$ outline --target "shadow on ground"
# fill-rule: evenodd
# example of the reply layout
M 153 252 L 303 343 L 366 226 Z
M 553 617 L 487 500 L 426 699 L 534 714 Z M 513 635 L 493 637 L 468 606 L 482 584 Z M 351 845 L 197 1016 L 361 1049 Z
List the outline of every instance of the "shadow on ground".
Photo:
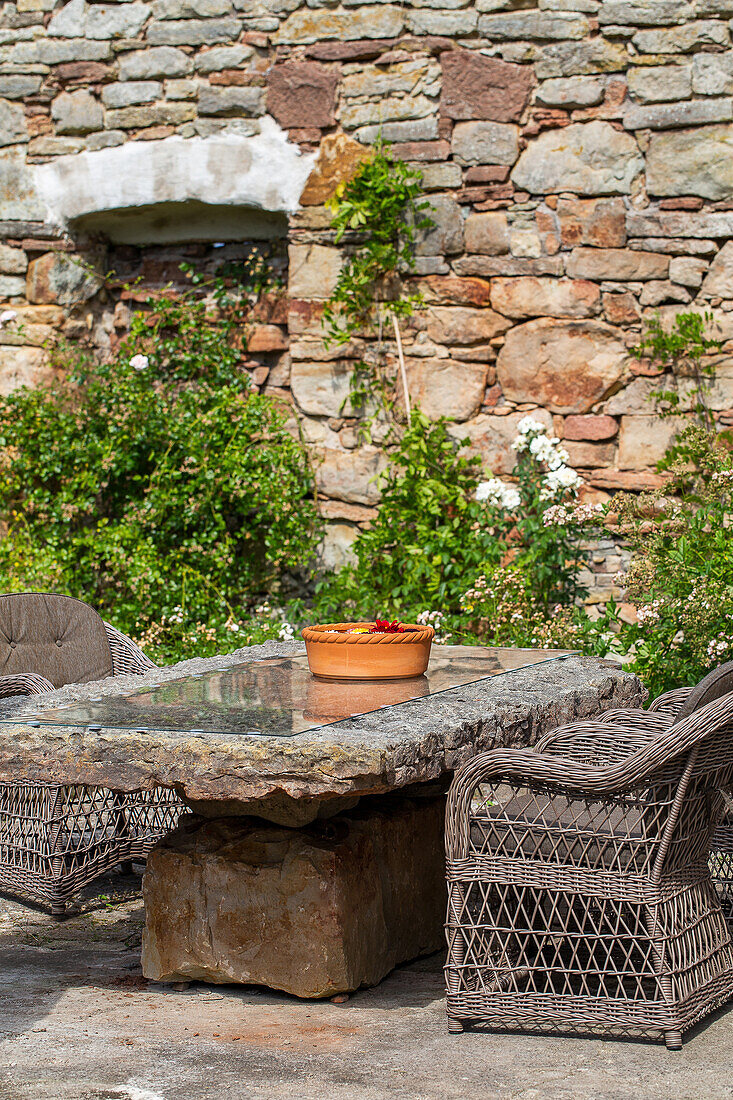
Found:
M 682 1052 L 674 1054 L 657 1044 L 481 1032 L 449 1036 L 445 1026 L 441 955 L 399 968 L 375 989 L 361 991 L 346 1003 L 302 1002 L 261 989 L 196 984 L 180 992 L 144 980 L 138 963 L 143 916 L 138 879 L 111 877 L 87 892 L 79 913 L 60 925 L 43 913 L 0 898 L 0 988 L 3 1010 L 0 1025 L 0 1100 L 221 1100 L 226 1097 L 271 1100 L 637 1100 L 733 1100 L 733 1011 L 721 1010 L 690 1035 Z

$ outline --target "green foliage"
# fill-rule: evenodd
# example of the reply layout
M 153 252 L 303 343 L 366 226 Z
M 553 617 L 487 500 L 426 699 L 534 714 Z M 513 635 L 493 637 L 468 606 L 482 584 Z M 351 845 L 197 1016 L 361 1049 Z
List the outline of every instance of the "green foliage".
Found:
M 248 301 L 222 279 L 207 299 L 195 291 L 152 299 L 132 319 L 129 335 L 110 359 L 100 363 L 82 346 L 59 345 L 52 355 L 61 380 L 42 390 L 20 389 L 0 401 L 0 442 L 3 478 L 0 493 L 0 516 L 8 531 L 0 546 L 0 584 L 3 589 L 52 588 L 89 600 L 121 630 L 139 637 L 172 619 L 180 629 L 180 647 L 158 649 L 158 656 L 201 653 L 203 643 L 231 648 L 237 633 L 226 624 L 248 620 L 258 593 L 287 593 L 288 579 L 308 569 L 317 525 L 311 476 L 303 446 L 292 434 L 286 411 L 252 389 L 243 365 L 241 329 Z
M 417 232 L 433 227 L 429 202 L 421 196 L 421 174 L 402 161 L 391 157 L 380 143 L 351 180 L 340 184 L 330 204 L 336 243 L 353 242 L 354 246 L 342 266 L 334 291 L 325 305 L 323 317 L 326 344 L 344 344 L 358 333 L 375 333 L 378 341 L 370 350 L 370 360 L 355 362 L 350 385 L 350 403 L 355 412 L 363 414 L 371 407 L 391 414 L 395 401 L 395 379 L 388 377 L 382 339 L 384 318 L 408 318 L 423 301 L 419 295 L 407 293 L 401 276 L 414 270 Z M 360 430 L 367 437 L 373 416 L 364 420 Z
M 404 295 L 398 282 L 386 283 L 388 276 L 413 270 L 417 231 L 432 227 L 433 222 L 425 213 L 430 203 L 421 196 L 421 174 L 401 160 L 390 157 L 383 147 L 378 146 L 372 157 L 364 162 L 350 181 L 340 184 L 330 204 L 336 243 L 341 243 L 347 234 L 358 234 L 358 244 L 343 264 L 335 288 L 324 309 L 324 324 L 328 342 L 345 343 L 358 330 L 372 323 L 375 300 L 386 296 L 388 312 L 408 317 L 418 300 L 414 296 Z
M 370 619 L 376 616 L 405 619 L 429 606 L 443 609 L 456 608 L 467 577 L 475 574 L 484 562 L 497 560 L 501 549 L 489 525 L 485 524 L 485 508 L 474 496 L 480 468 L 479 460 L 458 455 L 458 443 L 449 435 L 445 419 L 433 423 L 417 409 L 392 457 L 384 481 L 377 517 L 369 528 L 360 532 L 354 545 L 356 561 L 320 584 L 315 609 L 319 618 L 353 616 Z
M 635 498 L 621 496 L 615 502 L 633 554 L 627 581 L 629 598 L 638 605 L 639 623 L 621 625 L 617 648 L 634 656 L 631 667 L 655 695 L 674 686 L 696 683 L 710 668 L 733 656 L 733 527 L 729 524 L 733 505 L 733 458 L 728 437 L 712 435 L 695 424 L 686 430 L 683 442 L 698 471 L 694 492 L 690 493 L 688 464 L 671 466 L 673 477 L 664 492 Z
M 721 341 L 708 335 L 707 331 L 714 320 L 710 312 L 702 314 L 692 311 L 676 314 L 670 327 L 666 328 L 658 315 L 647 322 L 642 340 L 631 352 L 639 359 L 648 358 L 653 366 L 671 373 L 675 388 L 661 389 L 655 393 L 657 411 L 662 418 L 683 415 L 682 398 L 693 398 L 693 410 L 702 424 L 710 429 L 712 420 L 706 401 L 706 393 L 714 373 L 714 365 L 710 357 L 721 350 Z M 669 457 L 676 457 L 677 452 L 673 449 Z

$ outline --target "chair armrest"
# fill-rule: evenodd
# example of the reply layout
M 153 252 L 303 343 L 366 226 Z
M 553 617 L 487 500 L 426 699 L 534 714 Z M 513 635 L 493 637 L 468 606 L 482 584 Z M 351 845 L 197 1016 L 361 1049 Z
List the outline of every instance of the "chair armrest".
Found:
M 112 655 L 114 675 L 133 674 L 142 674 L 157 667 L 131 639 L 105 621 L 105 627 Z
M 692 687 L 680 687 L 666 692 L 655 698 L 649 706 L 648 711 L 653 712 L 667 711 L 673 719 L 693 689 Z
M 535 746 L 535 751 L 565 756 L 579 761 L 597 765 L 616 761 L 632 753 L 665 730 L 671 723 L 671 717 L 667 712 L 651 714 L 647 711 L 639 709 L 617 709 L 603 713 L 598 719 L 575 723 L 570 727 L 560 727 L 544 735 Z M 599 722 L 605 727 L 603 737 L 598 734 Z
M 733 739 L 733 692 L 703 706 L 674 727 L 666 723 L 645 737 L 638 727 L 619 725 L 611 729 L 600 720 L 576 722 L 560 728 L 555 735 L 556 743 L 566 737 L 568 746 L 580 741 L 586 749 L 595 741 L 606 742 L 612 753 L 620 738 L 628 743 L 628 751 L 623 751 L 607 763 L 597 764 L 532 749 L 517 750 L 495 749 L 481 754 L 466 763 L 456 774 L 449 791 L 446 812 L 446 836 L 451 858 L 462 858 L 467 854 L 471 805 L 477 788 L 482 784 L 506 782 L 510 784 L 553 790 L 575 797 L 595 799 L 612 798 L 641 786 L 652 774 L 676 759 L 680 760 L 708 738 L 723 733 L 725 746 Z M 710 768 L 721 768 L 733 762 L 733 745 L 729 751 L 721 752 L 721 760 Z
M 0 677 L 0 699 L 15 696 L 28 696 L 55 690 L 54 685 L 43 676 L 36 674 L 19 674 Z

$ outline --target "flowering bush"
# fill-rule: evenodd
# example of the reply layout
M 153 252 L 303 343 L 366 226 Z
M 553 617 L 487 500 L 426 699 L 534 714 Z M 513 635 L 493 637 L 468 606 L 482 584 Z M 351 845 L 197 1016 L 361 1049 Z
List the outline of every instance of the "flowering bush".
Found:
M 496 478 L 479 483 L 475 497 L 486 504 L 485 524 L 495 531 L 507 548 L 501 564 L 512 563 L 512 591 L 516 588 L 516 579 L 521 573 L 530 592 L 533 606 L 546 614 L 557 605 L 571 606 L 581 593 L 577 580 L 580 545 L 601 512 L 592 506 L 578 506 L 577 493 L 582 482 L 578 474 L 567 465 L 569 458 L 558 438 L 547 435 L 543 423 L 528 415 L 518 423 L 516 438 L 512 445 L 517 454 L 516 485 L 510 485 Z
M 613 503 L 633 552 L 630 570 L 619 580 L 627 586 L 628 597 L 638 605 L 636 624 L 621 624 L 617 647 L 633 656 L 631 667 L 654 694 L 682 684 L 694 684 L 712 667 L 733 657 L 733 530 L 730 519 L 733 508 L 733 456 L 729 434 L 715 435 L 700 426 L 691 426 L 680 437 L 686 460 L 670 467 L 671 479 L 664 490 L 638 498 L 618 496 Z
M 272 628 L 250 610 L 267 592 L 283 602 L 309 567 L 317 529 L 312 480 L 304 448 L 291 432 L 288 411 L 252 388 L 243 365 L 242 324 L 248 305 L 246 296 L 230 290 L 212 300 L 209 288 L 152 300 L 132 317 L 130 333 L 110 359 L 100 364 L 84 346 L 59 346 L 51 358 L 61 380 L 44 389 L 19 389 L 0 401 L 0 518 L 7 531 L 0 543 L 0 586 L 5 590 L 30 587 L 60 590 L 89 601 L 123 631 L 151 643 L 158 658 L 170 659 L 231 648 Z

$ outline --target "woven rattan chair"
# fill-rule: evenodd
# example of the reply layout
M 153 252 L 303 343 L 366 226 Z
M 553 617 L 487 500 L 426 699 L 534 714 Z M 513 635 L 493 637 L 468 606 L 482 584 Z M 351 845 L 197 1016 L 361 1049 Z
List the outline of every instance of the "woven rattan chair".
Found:
M 71 897 L 94 879 L 118 865 L 143 858 L 157 841 L 175 826 L 183 807 L 176 794 L 164 788 L 128 793 L 84 786 L 30 783 L 21 779 L 11 784 L 0 784 L 0 889 L 48 905 L 55 916 L 62 916 Z M 89 682 L 110 675 L 141 674 L 156 667 L 130 639 L 104 621 L 86 603 L 56 594 L 25 593 L 0 595 L 0 670 L 0 697 L 37 694 L 74 682 Z
M 561 728 L 543 738 L 533 750 L 494 750 L 472 760 L 457 773 L 449 794 L 446 829 L 448 904 L 447 1008 L 452 1032 L 478 1022 L 498 1028 L 663 1037 L 671 1049 L 680 1047 L 683 1032 L 733 995 L 733 947 L 708 867 L 712 835 L 724 812 L 724 796 L 733 776 L 733 694 L 719 695 L 729 685 L 722 677 L 714 690 L 684 689 L 661 696 L 650 711 L 615 711 Z

